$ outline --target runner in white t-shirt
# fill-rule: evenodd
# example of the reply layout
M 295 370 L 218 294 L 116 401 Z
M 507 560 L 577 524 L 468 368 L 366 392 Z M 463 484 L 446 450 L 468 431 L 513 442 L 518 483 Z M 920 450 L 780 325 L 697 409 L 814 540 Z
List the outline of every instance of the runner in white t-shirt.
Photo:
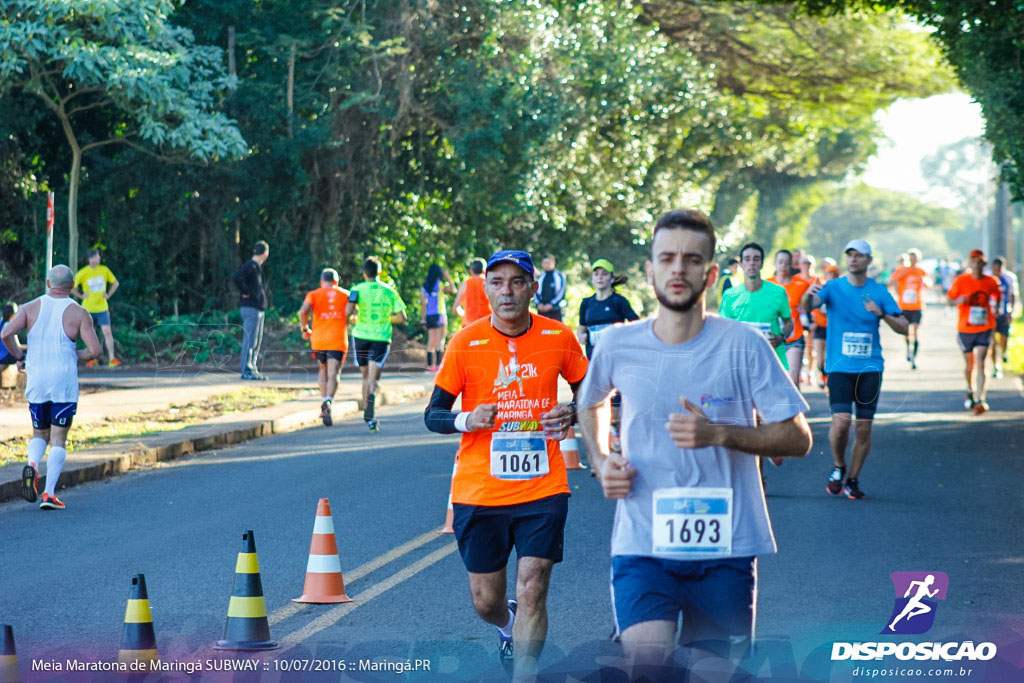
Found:
M 599 345 L 578 396 L 581 429 L 606 497 L 618 500 L 612 539 L 612 586 L 614 617 L 633 680 L 644 675 L 660 680 L 675 647 L 677 617 L 683 613 L 681 644 L 726 657 L 744 654 L 753 634 L 756 599 L 756 556 L 776 551 L 756 457 L 803 457 L 811 448 L 811 433 L 803 413 L 809 408 L 764 337 L 748 325 L 705 314 L 705 290 L 715 282 L 715 234 L 708 217 L 696 210 L 668 212 L 655 226 L 647 272 L 661 306 L 656 317 L 609 330 L 607 342 Z M 600 437 L 607 399 L 616 389 L 622 393 L 622 454 L 611 453 Z M 755 425 L 755 409 L 765 424 Z

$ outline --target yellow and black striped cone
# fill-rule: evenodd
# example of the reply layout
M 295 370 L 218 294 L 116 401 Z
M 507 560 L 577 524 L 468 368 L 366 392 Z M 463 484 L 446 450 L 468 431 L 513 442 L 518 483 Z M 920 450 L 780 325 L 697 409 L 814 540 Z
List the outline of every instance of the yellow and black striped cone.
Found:
M 19 670 L 13 635 L 13 629 L 11 625 L 2 625 L 2 638 L 0 638 L 0 683 L 17 683 L 20 681 Z
M 137 574 L 132 579 L 131 593 L 126 607 L 122 644 L 118 656 L 118 663 L 130 664 L 134 662 L 155 662 L 159 657 L 144 574 Z
M 271 640 L 265 600 L 263 593 L 254 539 L 253 530 L 248 530 L 242 537 L 243 547 L 237 558 L 236 572 L 232 594 L 230 599 L 224 638 L 215 644 L 214 649 L 223 650 L 268 650 L 277 648 L 278 644 Z

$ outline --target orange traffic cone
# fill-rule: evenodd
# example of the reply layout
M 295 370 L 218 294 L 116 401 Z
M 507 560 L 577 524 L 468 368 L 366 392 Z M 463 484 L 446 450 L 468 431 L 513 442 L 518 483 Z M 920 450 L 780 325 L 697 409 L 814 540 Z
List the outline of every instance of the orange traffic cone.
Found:
M 322 604 L 351 602 L 350 598 L 346 595 L 330 507 L 328 498 L 321 498 L 318 503 L 308 561 L 302 597 L 293 599 L 293 602 Z
M 577 440 L 574 433 L 574 428 L 570 427 L 566 438 L 559 442 L 559 444 L 567 470 L 576 470 L 587 469 L 587 467 L 580 462 L 578 446 Z
M 135 662 L 149 663 L 159 659 L 145 579 L 143 573 L 133 577 L 130 597 L 127 604 L 124 621 L 124 628 L 121 648 L 118 654 L 118 662 L 128 664 Z
M 451 488 L 450 489 L 447 505 L 444 527 L 438 532 L 444 534 L 454 534 L 453 521 L 453 508 Z M 457 461 L 453 465 L 452 479 L 454 479 L 457 465 Z
M 250 529 L 242 536 L 243 546 L 237 557 L 235 579 L 229 605 L 224 638 L 216 642 L 213 649 L 222 650 L 242 650 L 246 651 L 275 649 L 279 646 L 270 639 L 269 623 L 267 615 L 253 533 Z
M 2 625 L 2 637 L 0 637 L 0 683 L 18 683 L 20 680 L 18 663 L 13 636 L 13 629 L 11 625 Z

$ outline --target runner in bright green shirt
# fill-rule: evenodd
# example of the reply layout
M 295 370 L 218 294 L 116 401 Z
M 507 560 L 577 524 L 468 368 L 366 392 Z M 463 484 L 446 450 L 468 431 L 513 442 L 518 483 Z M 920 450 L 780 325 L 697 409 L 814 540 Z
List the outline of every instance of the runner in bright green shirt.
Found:
M 763 263 L 763 248 L 755 242 L 743 246 L 740 253 L 740 266 L 745 276 L 743 286 L 733 286 L 723 293 L 719 313 L 723 317 L 747 323 L 758 328 L 773 347 L 784 368 L 788 369 L 784 342 L 793 331 L 793 323 L 787 294 L 785 288 L 762 279 L 760 274 Z
M 364 402 L 364 420 L 372 433 L 379 431 L 379 424 L 374 415 L 375 396 L 384 364 L 389 353 L 393 325 L 406 322 L 405 305 L 397 291 L 391 286 L 378 280 L 379 262 L 375 257 L 369 257 L 364 262 L 362 270 L 365 281 L 351 287 L 346 313 L 349 317 L 358 310 L 357 320 L 352 329 L 355 362 L 363 375 L 362 390 Z

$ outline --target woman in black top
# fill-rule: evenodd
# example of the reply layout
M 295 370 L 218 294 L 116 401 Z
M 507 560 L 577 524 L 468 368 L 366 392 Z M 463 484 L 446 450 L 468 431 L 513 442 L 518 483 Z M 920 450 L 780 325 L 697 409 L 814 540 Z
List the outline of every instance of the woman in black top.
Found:
M 591 281 L 596 293 L 581 302 L 580 308 L 578 333 L 580 342 L 585 345 L 587 357 L 591 357 L 595 346 L 604 330 L 617 323 L 636 320 L 640 317 L 635 313 L 627 299 L 614 291 L 614 287 L 625 280 L 614 277 L 614 265 L 606 259 L 599 259 L 593 263 Z

